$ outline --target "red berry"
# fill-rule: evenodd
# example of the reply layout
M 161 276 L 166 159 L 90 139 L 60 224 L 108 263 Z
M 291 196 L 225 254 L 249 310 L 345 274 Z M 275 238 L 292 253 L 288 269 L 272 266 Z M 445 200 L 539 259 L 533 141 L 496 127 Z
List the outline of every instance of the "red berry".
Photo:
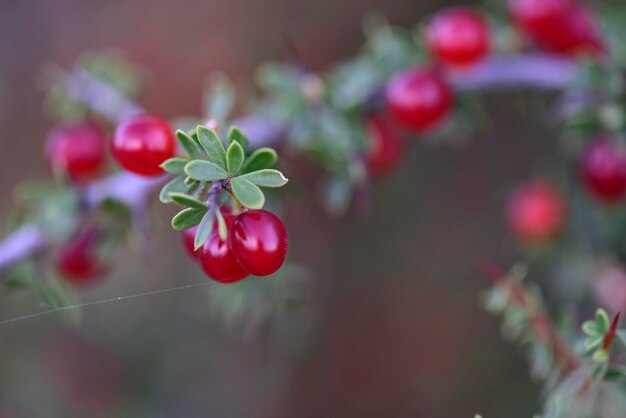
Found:
M 604 42 L 596 22 L 590 10 L 567 0 L 516 0 L 511 2 L 511 12 L 518 27 L 542 49 L 550 52 L 569 55 L 584 53 L 598 54 L 604 51 Z
M 61 274 L 70 282 L 77 285 L 90 285 L 99 281 L 106 273 L 108 269 L 99 262 L 96 252 L 99 236 L 99 231 L 94 228 L 87 227 L 81 229 L 70 241 L 60 246 L 57 255 L 57 267 Z
M 562 231 L 566 214 L 565 203 L 559 191 L 553 186 L 543 181 L 537 180 L 522 185 L 515 189 L 509 198 L 507 208 L 507 220 L 509 228 L 516 238 L 528 244 L 544 244 L 556 238 Z
M 405 147 L 403 142 L 400 137 L 390 130 L 385 121 L 380 118 L 372 118 L 367 123 L 369 130 L 372 143 L 367 155 L 366 163 L 369 171 L 372 175 L 377 176 L 384 175 L 397 167 L 403 155 Z
M 572 0 L 509 0 L 509 6 L 510 12 L 517 27 L 524 33 L 532 38 L 548 35 L 559 22 L 562 16 L 567 13 L 573 5 Z
M 539 37 L 535 40 L 538 46 L 545 50 L 556 53 L 571 55 L 575 55 L 581 53 L 588 53 L 596 55 L 604 51 L 604 44 L 600 33 L 593 16 L 588 9 L 580 7 L 573 7 L 566 13 L 561 16 L 558 24 L 554 26 L 550 33 L 543 37 Z
M 587 188 L 592 195 L 604 203 L 615 203 L 626 197 L 626 148 L 617 144 L 609 139 L 605 138 L 598 138 L 590 143 L 589 145 L 583 152 L 580 164 L 581 175 Z
M 219 282 L 226 283 L 231 283 L 239 281 L 249 275 L 249 272 L 245 270 L 237 260 L 231 248 L 230 240 L 222 241 L 219 235 L 217 227 L 215 227 L 206 243 L 199 251 L 198 258 L 205 273 L 210 277 Z M 223 215 L 230 235 L 232 232 L 232 225 L 235 220 L 235 215 Z
M 125 169 L 136 174 L 147 176 L 156 176 L 163 172 L 160 167 L 161 163 L 175 155 L 176 143 L 172 129 L 168 122 L 155 116 L 147 115 L 140 115 L 127 120 L 117 127 L 112 140 L 112 153 L 119 164 Z
M 100 124 L 92 121 L 59 126 L 52 130 L 46 139 L 45 152 L 46 159 L 51 167 L 56 170 L 62 170 L 74 181 L 82 181 L 91 179 L 101 171 L 106 161 L 106 133 Z
M 281 220 L 273 213 L 263 210 L 250 210 L 241 214 L 236 218 L 229 235 L 231 247 L 240 264 L 251 274 L 259 276 L 265 276 L 273 273 L 279 269 L 285 261 L 288 245 L 288 237 L 287 232 Z
M 420 68 L 413 68 L 401 72 L 392 77 L 387 86 L 386 95 L 389 109 L 392 116 L 401 123 L 417 131 L 425 131 L 432 128 L 439 123 L 450 113 L 452 106 L 452 93 L 448 85 L 439 74 L 432 70 Z
M 181 239 L 184 247 L 187 253 L 194 259 L 199 259 L 199 251 L 195 251 L 195 237 L 199 226 L 195 226 L 191 228 L 183 231 L 182 231 L 181 235 Z
M 428 25 L 426 35 L 428 46 L 434 55 L 445 64 L 457 67 L 462 67 L 476 63 L 488 53 L 490 48 L 490 36 L 489 27 L 481 15 L 470 9 L 458 7 L 445 10 L 437 14 Z

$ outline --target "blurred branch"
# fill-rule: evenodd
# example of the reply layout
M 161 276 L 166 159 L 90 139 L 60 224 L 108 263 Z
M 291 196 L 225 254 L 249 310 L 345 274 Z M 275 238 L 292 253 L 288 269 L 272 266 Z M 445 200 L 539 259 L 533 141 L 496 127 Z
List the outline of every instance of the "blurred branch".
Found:
M 70 97 L 86 106 L 92 111 L 99 114 L 113 123 L 116 124 L 124 119 L 137 114 L 145 113 L 145 110 L 126 97 L 110 85 L 94 76 L 82 67 L 78 67 L 64 76 L 63 86 L 65 91 Z
M 92 183 L 83 190 L 83 201 L 88 211 L 98 208 L 106 199 L 113 199 L 129 207 L 131 213 L 136 214 L 145 210 L 150 194 L 161 186 L 166 176 L 155 178 L 144 178 L 126 173 L 119 173 Z M 46 248 L 50 243 L 43 229 L 33 225 L 24 225 L 13 232 L 0 243 L 0 272 L 5 271 L 20 262 L 33 256 Z
M 534 53 L 532 54 L 522 54 L 514 56 L 494 56 L 487 59 L 482 63 L 464 72 L 449 74 L 449 78 L 453 86 L 459 91 L 487 91 L 510 90 L 525 88 L 532 88 L 542 90 L 558 90 L 562 89 L 572 82 L 579 68 L 576 62 L 562 57 L 551 55 Z
M 549 347 L 554 357 L 566 373 L 568 373 L 580 367 L 581 362 L 577 355 L 566 343 L 562 338 L 559 332 L 546 313 L 539 302 L 534 299 L 533 295 L 529 292 L 517 281 L 490 261 L 486 259 L 481 259 L 476 261 L 475 266 L 483 275 L 488 280 L 496 286 L 500 286 L 506 290 L 509 296 L 510 302 L 525 313 L 529 321 L 530 326 L 533 333 L 537 339 Z
M 46 244 L 46 239 L 45 235 L 39 228 L 29 225 L 25 225 L 16 230 L 9 236 L 0 243 L 0 271 L 3 271 L 28 256 L 32 256 L 41 250 Z
M 577 65 L 572 61 L 548 55 L 538 54 L 526 54 L 515 56 L 490 58 L 477 67 L 462 73 L 449 75 L 452 85 L 459 91 L 482 91 L 527 88 L 558 90 L 568 85 L 575 76 Z M 135 114 L 144 113 L 144 109 L 130 100 L 111 86 L 81 68 L 77 68 L 64 75 L 64 86 L 68 95 L 115 124 L 121 120 Z M 84 191 L 84 200 L 89 210 L 98 207 L 104 200 L 111 198 L 126 204 L 135 213 L 145 209 L 150 194 L 161 185 L 165 177 L 148 179 L 125 173 L 119 173 L 92 183 Z M 30 257 L 43 249 L 49 244 L 43 231 L 33 226 L 23 226 L 0 242 L 0 271 L 4 271 L 19 262 Z M 278 146 L 286 136 L 287 127 L 256 116 L 247 116 L 235 121 L 247 133 L 254 148 L 265 146 Z M 576 366 L 578 359 L 566 353 L 564 345 L 556 333 L 546 326 L 547 317 L 541 312 L 534 312 L 536 331 L 550 341 L 556 351 L 561 351 L 570 366 Z M 512 293 L 520 293 L 521 303 L 526 301 L 522 288 L 510 283 Z

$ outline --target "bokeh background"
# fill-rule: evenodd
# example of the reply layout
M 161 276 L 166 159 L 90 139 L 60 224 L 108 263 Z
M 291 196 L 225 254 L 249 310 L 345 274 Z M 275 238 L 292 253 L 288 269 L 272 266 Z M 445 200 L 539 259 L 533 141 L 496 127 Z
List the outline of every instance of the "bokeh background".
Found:
M 474 257 L 487 254 L 506 264 L 515 260 L 515 250 L 503 228 L 502 209 L 509 187 L 527 176 L 536 155 L 550 153 L 555 144 L 537 106 L 519 107 L 520 94 L 485 98 L 493 126 L 460 148 L 413 143 L 404 165 L 392 177 L 373 184 L 371 216 L 328 220 L 309 199 L 292 197 L 283 214 L 290 236 L 290 257 L 306 268 L 310 287 L 310 300 L 253 332 L 226 326 L 211 312 L 208 293 L 219 290 L 213 285 L 84 308 L 81 326 L 71 328 L 55 315 L 0 326 L 0 417 L 5 418 L 72 417 L 396 417 L 470 417 L 479 412 L 488 417 L 527 417 L 536 412 L 538 395 L 518 349 L 500 339 L 497 322 L 478 307 L 478 296 L 485 284 L 472 267 Z M 42 145 L 50 123 L 40 112 L 44 93 L 37 82 L 43 65 L 52 62 L 68 68 L 84 49 L 118 48 L 153 74 L 141 104 L 162 117 L 199 113 L 205 76 L 215 70 L 225 71 L 243 87 L 250 84 L 254 68 L 261 62 L 282 57 L 288 38 L 310 69 L 319 70 L 355 52 L 362 42 L 361 19 L 369 11 L 383 12 L 393 24 L 409 26 L 451 1 L 429 0 L 212 0 L 194 1 L 137 0 L 0 0 L 0 220 L 9 216 L 12 186 L 21 181 L 49 176 L 42 159 Z M 158 257 L 146 261 L 138 252 L 116 251 L 114 272 L 102 286 L 82 292 L 82 300 L 90 301 L 205 281 L 199 269 L 188 260 L 168 224 L 172 209 L 154 202 L 154 218 Z M 26 291 L 0 297 L 0 320 L 42 310 L 38 296 Z M 245 281 L 242 286 L 265 286 Z

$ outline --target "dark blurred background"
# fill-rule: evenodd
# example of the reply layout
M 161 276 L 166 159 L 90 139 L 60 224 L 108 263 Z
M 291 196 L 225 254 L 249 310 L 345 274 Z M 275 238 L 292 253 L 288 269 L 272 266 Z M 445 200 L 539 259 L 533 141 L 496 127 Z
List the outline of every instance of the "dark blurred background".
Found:
M 518 349 L 500 340 L 497 322 L 482 311 L 477 302 L 484 284 L 471 266 L 475 256 L 492 255 L 505 263 L 514 260 L 514 250 L 504 230 L 501 211 L 509 187 L 529 175 L 530 160 L 553 146 L 537 112 L 523 112 L 515 95 L 485 98 L 494 126 L 459 149 L 413 143 L 405 164 L 392 177 L 372 185 L 372 216 L 331 221 L 313 211 L 306 201 L 293 200 L 284 215 L 290 235 L 291 257 L 310 269 L 312 288 L 308 304 L 284 314 L 250 339 L 227 328 L 210 313 L 207 294 L 216 287 L 190 289 L 85 308 L 81 326 L 71 329 L 55 315 L 0 326 L 0 414 L 2 418 L 115 416 L 150 417 L 472 417 L 477 411 L 488 417 L 527 417 L 537 410 L 537 394 Z M 284 56 L 285 39 L 289 39 L 309 67 L 318 71 L 355 52 L 362 42 L 361 19 L 369 10 L 383 12 L 393 24 L 408 26 L 452 1 L 358 0 L 211 0 L 197 1 L 135 0 L 0 0 L 0 191 L 0 219 L 6 219 L 11 205 L 11 191 L 16 182 L 48 176 L 42 157 L 42 144 L 50 124 L 41 113 L 42 91 L 36 82 L 43 66 L 50 61 L 69 68 L 83 49 L 119 48 L 154 75 L 140 103 L 152 112 L 166 117 L 199 112 L 204 78 L 212 71 L 224 70 L 242 85 L 249 85 L 256 64 Z M 81 295 L 87 301 L 204 281 L 202 274 L 186 257 L 168 225 L 171 210 L 155 203 L 159 258 L 148 262 L 135 252 L 117 251 L 115 273 L 102 285 Z M 27 292 L 1 296 L 0 320 L 39 310 L 38 296 Z

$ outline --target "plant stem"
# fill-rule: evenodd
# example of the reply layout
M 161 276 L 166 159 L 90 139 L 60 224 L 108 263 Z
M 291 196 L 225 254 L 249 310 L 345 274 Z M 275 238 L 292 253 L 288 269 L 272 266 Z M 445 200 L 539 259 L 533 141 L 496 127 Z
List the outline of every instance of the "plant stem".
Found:
M 496 286 L 501 286 L 508 292 L 510 301 L 521 310 L 525 312 L 529 320 L 531 328 L 537 339 L 549 347 L 554 357 L 561 366 L 566 374 L 580 367 L 581 363 L 579 358 L 564 341 L 559 332 L 546 313 L 539 302 L 534 299 L 533 295 L 529 292 L 517 281 L 513 279 L 505 272 L 490 261 L 482 258 L 475 263 L 478 270 L 491 282 Z
M 541 54 L 522 54 L 522 55 L 490 58 L 477 67 L 462 73 L 449 74 L 449 78 L 454 88 L 460 91 L 484 91 L 508 89 L 533 88 L 543 90 L 557 90 L 565 87 L 573 80 L 578 66 L 572 61 L 553 56 Z M 64 83 L 67 93 L 73 98 L 114 123 L 135 114 L 144 113 L 144 109 L 131 101 L 105 82 L 93 76 L 84 69 L 78 68 L 64 75 Z M 107 198 L 115 199 L 139 210 L 145 207 L 151 193 L 162 184 L 163 178 L 153 179 L 140 178 L 129 174 L 122 173 L 94 182 L 86 188 L 84 198 L 89 208 L 95 208 Z M 32 256 L 49 244 L 42 230 L 32 226 L 25 226 L 15 231 L 0 243 L 0 271 L 6 270 L 16 263 Z M 247 116 L 236 121 L 247 131 L 251 145 L 255 148 L 280 145 L 285 138 L 286 127 L 269 120 L 263 119 L 257 116 Z
M 487 59 L 482 63 L 464 72 L 448 74 L 449 79 L 455 89 L 461 91 L 489 91 L 512 90 L 527 88 L 531 88 L 539 90 L 560 90 L 568 86 L 574 79 L 578 70 L 578 64 L 574 61 L 557 56 L 537 53 L 500 57 L 495 56 Z

